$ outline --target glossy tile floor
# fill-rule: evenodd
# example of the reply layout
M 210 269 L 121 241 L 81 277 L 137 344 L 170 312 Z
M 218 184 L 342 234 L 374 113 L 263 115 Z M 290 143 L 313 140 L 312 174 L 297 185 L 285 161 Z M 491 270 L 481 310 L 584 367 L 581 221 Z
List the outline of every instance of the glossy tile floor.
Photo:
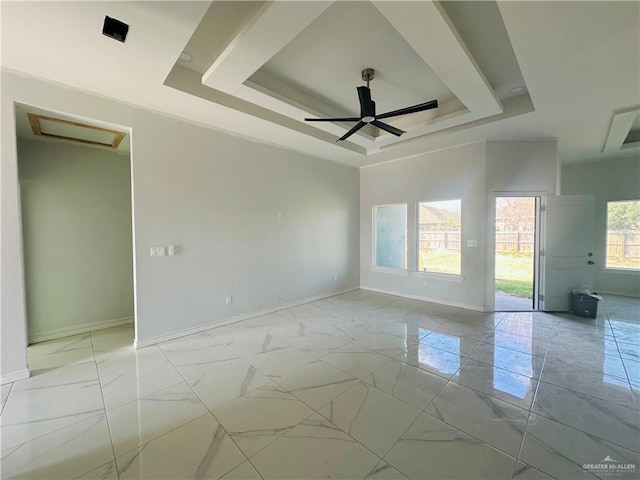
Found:
M 37 344 L 27 349 L 33 378 L 2 387 L 2 478 L 188 479 L 193 478 L 258 479 L 339 478 L 355 479 L 454 478 L 491 479 L 611 478 L 612 471 L 583 464 L 611 465 L 618 468 L 615 478 L 638 478 L 640 382 L 640 307 L 637 299 L 606 297 L 595 320 L 533 312 L 486 314 L 362 291 L 356 291 L 138 350 L 131 348 L 133 328 L 124 327 Z

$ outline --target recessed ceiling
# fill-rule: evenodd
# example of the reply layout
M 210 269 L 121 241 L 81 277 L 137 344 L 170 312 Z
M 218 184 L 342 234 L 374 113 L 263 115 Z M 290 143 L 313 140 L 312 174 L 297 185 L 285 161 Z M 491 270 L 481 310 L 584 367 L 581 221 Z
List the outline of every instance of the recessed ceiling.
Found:
M 494 48 L 505 61 L 497 68 L 485 59 L 495 83 L 512 96 L 511 89 L 515 86 L 523 87 L 524 102 L 502 104 L 447 12 L 440 4 L 428 2 L 355 2 L 282 2 L 259 4 L 236 14 L 238 25 L 233 29 L 226 20 L 226 33 L 218 36 L 219 45 L 209 44 L 209 48 L 217 53 L 217 57 L 203 52 L 202 40 L 220 18 L 214 1 L 185 48 L 190 52 L 197 50 L 212 62 L 199 80 L 193 74 L 190 81 L 178 67 L 173 69 L 165 83 L 186 92 L 213 101 L 220 92 L 245 102 L 235 105 L 243 111 L 255 113 L 258 105 L 261 118 L 332 143 L 347 127 L 339 122 L 304 123 L 304 117 L 323 116 L 355 116 L 360 112 L 354 88 L 361 84 L 360 71 L 372 67 L 377 74 L 371 86 L 379 113 L 433 100 L 439 103 L 438 109 L 395 118 L 390 123 L 409 132 L 400 137 L 368 127 L 338 146 L 367 156 L 394 149 L 403 143 L 451 129 L 470 128 L 490 119 L 494 121 L 534 111 L 495 3 L 471 12 L 480 11 L 490 29 L 467 28 L 466 35 L 469 41 L 484 43 L 475 49 L 479 57 L 487 57 L 486 53 Z M 470 15 L 455 9 L 453 13 L 464 27 Z
M 268 76 L 281 86 L 277 93 L 287 97 L 290 87 L 316 98 L 325 107 L 322 113 L 330 115 L 336 114 L 359 115 L 359 107 L 356 87 L 364 84 L 360 74 L 364 68 L 375 67 L 375 78 L 370 84 L 379 112 L 392 110 L 437 98 L 441 104 L 453 100 L 455 96 L 377 9 L 369 2 L 338 2 L 331 6 L 256 72 L 258 77 Z M 322 34 L 331 31 L 331 36 Z
M 353 166 L 363 166 L 475 141 L 557 138 L 560 161 L 569 162 L 639 155 L 633 137 L 635 117 L 619 139 L 624 148 L 603 149 L 615 116 L 640 106 L 640 4 L 636 2 L 511 2 L 434 2 L 419 0 L 408 2 L 189 2 L 2 2 L 2 67 L 175 116 L 185 120 Z M 379 71 L 371 86 L 378 109 L 402 107 L 436 98 L 441 101 L 437 111 L 422 112 L 395 121 L 408 132 L 399 138 L 369 130 L 336 144 L 347 126 L 338 124 L 305 124 L 303 117 L 353 111 L 358 107 L 355 87 L 361 84 L 360 71 L 367 66 Z M 108 40 L 100 32 L 105 13 L 132 25 L 125 44 Z M 76 28 L 60 36 L 57 26 L 71 21 Z M 184 50 L 194 56 L 190 62 L 178 60 Z

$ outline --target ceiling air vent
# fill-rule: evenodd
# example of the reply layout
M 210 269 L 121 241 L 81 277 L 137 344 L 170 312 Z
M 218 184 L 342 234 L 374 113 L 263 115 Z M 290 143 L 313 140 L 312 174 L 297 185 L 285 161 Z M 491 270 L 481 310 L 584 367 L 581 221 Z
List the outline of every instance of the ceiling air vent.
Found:
M 105 16 L 102 33 L 104 35 L 124 43 L 128 32 L 129 26 L 123 22 L 109 16 Z

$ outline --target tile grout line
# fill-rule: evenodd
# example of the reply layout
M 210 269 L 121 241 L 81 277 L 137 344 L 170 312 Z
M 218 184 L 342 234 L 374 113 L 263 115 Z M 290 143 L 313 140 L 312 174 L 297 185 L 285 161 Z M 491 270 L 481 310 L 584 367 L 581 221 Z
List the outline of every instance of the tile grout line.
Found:
M 116 459 L 115 448 L 113 442 L 113 438 L 111 430 L 111 426 L 109 420 L 105 402 L 100 371 L 98 367 L 98 362 L 96 358 L 96 354 L 95 349 L 93 342 L 93 332 L 89 332 L 89 337 L 91 344 L 92 351 L 96 373 L 98 377 L 98 384 L 100 388 L 101 400 L 102 400 L 105 420 L 106 425 L 107 425 L 113 458 L 113 463 L 115 470 L 116 476 L 119 480 L 120 474 L 117 463 Z
M 409 425 L 401 434 L 398 438 L 388 450 L 382 458 L 382 460 L 388 463 L 384 458 L 397 444 L 402 438 L 420 418 L 422 414 L 428 415 L 434 418 L 436 418 L 424 411 L 433 403 L 433 402 L 442 391 L 452 380 L 448 379 L 444 384 L 438 391 L 438 392 L 428 403 L 420 412 L 420 413 Z M 408 475 L 405 475 L 400 468 L 392 465 L 393 467 L 408 478 L 412 478 Z M 453 376 L 467 363 L 465 361 L 456 371 Z M 454 429 L 456 427 L 450 426 Z M 435 420 L 442 421 L 437 419 Z M 444 377 L 439 377 L 442 378 Z M 445 423 L 447 422 L 442 422 Z
M 616 344 L 616 348 L 624 369 L 627 378 L 627 382 L 629 385 L 630 390 L 632 390 L 631 385 L 631 381 L 628 370 L 627 371 L 627 366 L 622 356 L 615 331 L 612 327 L 610 318 L 608 310 L 604 304 L 605 313 L 615 344 Z
M 121 453 L 119 456 L 127 455 L 128 453 L 141 448 L 142 446 L 159 439 L 192 422 L 207 415 L 207 413 L 203 413 L 203 414 L 192 419 L 182 424 L 171 429 L 160 435 L 149 440 L 142 445 L 138 445 L 126 451 Z M 175 387 L 180 384 L 177 383 L 166 387 L 156 392 L 150 393 L 141 397 L 130 400 L 121 405 L 114 407 L 115 410 L 124 406 L 156 394 L 161 392 Z M 179 370 L 175 366 L 166 355 L 164 351 L 160 348 L 158 343 L 158 345 L 152 345 L 143 348 L 151 348 L 156 347 L 167 359 L 171 365 L 175 368 L 177 372 L 189 387 L 190 388 L 192 387 L 186 381 Z M 116 472 L 119 477 L 119 473 L 117 469 L 117 462 L 115 462 L 115 449 L 114 451 L 114 463 L 116 463 Z M 105 413 L 110 434 L 111 435 L 109 422 L 107 414 Z M 196 393 L 197 398 L 204 404 L 200 398 Z M 113 445 L 113 440 L 112 443 L 112 448 L 114 448 Z M 106 410 L 106 403 L 105 408 Z M 97 360 L 96 363 L 97 366 Z M 99 375 L 99 369 L 98 372 Z M 103 397 L 104 400 L 104 394 Z
M 542 377 L 547 357 L 547 355 L 553 334 L 553 329 L 557 323 L 557 319 L 554 319 L 554 323 L 551 330 L 551 333 L 548 339 L 542 364 L 540 370 L 540 375 L 537 381 L 536 389 L 532 398 L 531 404 L 528 410 L 528 414 L 527 419 L 523 433 L 522 439 L 516 457 L 516 462 L 512 474 L 512 478 L 516 474 L 518 462 L 527 463 L 521 460 L 521 456 L 530 421 L 533 408 L 536 400 Z
M 2 404 L 2 406 L 0 409 L 0 416 L 4 411 L 5 407 L 8 401 L 12 391 L 15 382 L 11 382 L 9 385 L 9 391 Z
M 214 414 L 204 401 L 193 388 L 191 384 L 189 383 L 180 370 L 172 361 L 171 359 L 158 344 L 158 348 L 162 354 L 174 368 L 184 381 L 185 383 L 193 393 L 199 400 L 208 412 L 214 419 L 223 430 L 228 438 L 234 445 L 245 459 L 260 476 L 261 478 L 265 478 L 262 475 L 250 460 L 248 456 L 240 448 L 224 426 Z M 241 463 L 233 467 L 228 471 L 221 475 L 219 478 L 223 477 L 245 462 L 241 462 Z M 183 424 L 170 431 L 172 432 L 186 424 Z M 218 339 L 209 334 L 214 340 L 218 340 Z M 239 358 L 246 362 L 245 358 L 239 357 Z

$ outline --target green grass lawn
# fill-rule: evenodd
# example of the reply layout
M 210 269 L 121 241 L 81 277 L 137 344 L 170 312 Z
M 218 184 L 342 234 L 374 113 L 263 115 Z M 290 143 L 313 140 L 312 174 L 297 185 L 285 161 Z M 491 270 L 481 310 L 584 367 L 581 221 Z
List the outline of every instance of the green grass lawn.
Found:
M 533 254 L 500 253 L 496 252 L 496 290 L 511 295 L 527 298 L 532 298 L 533 294 L 533 273 L 534 269 Z
M 532 298 L 533 292 L 533 254 L 496 253 L 496 290 L 511 295 L 526 298 Z M 460 274 L 459 268 L 460 256 L 459 251 L 435 250 L 429 250 L 420 255 L 419 268 L 421 272 L 426 266 L 430 272 L 455 274 Z

